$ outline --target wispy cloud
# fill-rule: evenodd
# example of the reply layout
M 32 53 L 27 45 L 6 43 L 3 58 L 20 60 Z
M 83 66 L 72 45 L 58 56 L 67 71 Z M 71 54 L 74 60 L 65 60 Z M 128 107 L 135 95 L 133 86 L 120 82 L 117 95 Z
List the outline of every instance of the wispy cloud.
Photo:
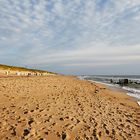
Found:
M 1 63 L 7 63 L 11 64 L 35 66 L 43 68 L 66 72 L 67 67 L 71 67 L 71 71 L 78 70 L 76 71 L 82 72 L 81 67 L 87 67 L 87 70 L 83 71 L 88 73 L 88 66 L 93 66 L 98 69 L 98 66 L 108 66 L 108 69 L 113 69 L 114 65 L 118 66 L 121 65 L 129 65 L 130 70 L 133 63 L 139 64 L 140 60 L 140 38 L 139 40 L 140 32 L 140 0 L 116 0 L 118 1 L 110 0 L 75 0 L 71 1 L 57 0 L 25 0 L 22 2 L 18 0 L 0 0 L 0 57 Z M 138 70 L 134 70 L 134 72 L 140 71 L 140 66 Z M 57 69 L 59 65 L 62 69 Z M 122 70 L 120 66 L 120 71 Z

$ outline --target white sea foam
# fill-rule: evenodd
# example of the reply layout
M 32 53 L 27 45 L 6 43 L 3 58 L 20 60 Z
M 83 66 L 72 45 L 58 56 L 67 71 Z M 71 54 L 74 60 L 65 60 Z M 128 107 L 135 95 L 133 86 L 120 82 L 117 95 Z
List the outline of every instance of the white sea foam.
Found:
M 83 80 L 89 76 L 79 76 L 77 77 L 81 80 Z
M 129 96 L 137 98 L 139 100 L 140 100 L 140 90 L 138 89 L 131 88 L 127 87 L 124 87 L 122 88 L 128 91 L 127 95 L 129 95 Z M 140 107 L 140 101 L 138 101 L 137 102 Z
M 134 97 L 138 99 L 140 99 L 140 94 L 128 93 L 126 94 L 133 97 Z
M 140 96 L 140 89 L 136 89 L 128 87 L 125 87 L 124 85 L 123 89 L 124 89 L 130 92 L 130 93 L 139 94 Z

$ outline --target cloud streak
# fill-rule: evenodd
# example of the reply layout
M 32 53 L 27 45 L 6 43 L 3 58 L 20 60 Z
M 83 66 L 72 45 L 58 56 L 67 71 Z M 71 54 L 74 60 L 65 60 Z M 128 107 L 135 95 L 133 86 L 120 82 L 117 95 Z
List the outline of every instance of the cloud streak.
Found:
M 88 66 L 94 66 L 97 70 L 99 66 L 108 66 L 108 69 L 113 69 L 114 65 L 129 65 L 130 70 L 133 63 L 139 64 L 140 60 L 140 42 L 139 38 L 140 34 L 140 0 L 116 0 L 118 1 L 110 0 L 75 0 L 71 1 L 57 0 L 24 0 L 22 3 L 18 0 L 0 0 L 0 50 L 1 48 L 0 57 L 1 63 L 21 65 L 35 66 L 39 68 L 50 69 L 54 71 L 61 71 L 67 74 L 67 67 L 71 67 L 72 73 L 76 67 L 77 72 L 82 73 L 81 67 L 87 67 L 87 68 L 84 72 L 89 74 Z M 138 69 L 132 72 L 137 73 L 140 71 L 140 66 Z M 59 70 L 58 67 L 62 67 Z M 122 69 L 120 66 L 120 72 Z

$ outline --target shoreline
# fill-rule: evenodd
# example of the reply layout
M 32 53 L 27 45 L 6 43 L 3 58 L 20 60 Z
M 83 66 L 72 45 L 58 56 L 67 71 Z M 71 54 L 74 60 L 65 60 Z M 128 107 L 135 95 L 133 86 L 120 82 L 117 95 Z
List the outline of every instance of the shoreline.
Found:
M 111 91 L 111 96 L 114 96 L 118 98 L 119 96 L 123 99 L 125 100 L 125 99 L 129 100 L 129 101 L 134 103 L 134 105 L 135 103 L 138 108 L 139 106 L 138 99 L 132 96 L 128 95 L 126 90 L 122 89 L 122 88 L 111 85 L 96 81 L 90 80 L 85 80 L 90 82 L 93 83 L 94 83 L 102 87 L 102 86 L 106 88 L 110 93 Z
M 80 80 L 85 80 L 91 82 L 91 83 L 95 83 L 100 84 L 105 86 L 110 90 L 119 92 L 128 96 L 129 98 L 130 96 L 130 100 L 131 99 L 138 104 L 139 107 L 140 105 L 140 99 L 131 95 L 130 95 L 128 91 L 118 86 L 112 85 L 114 84 L 109 84 L 97 81 L 91 80 L 82 79 Z
M 140 115 L 140 109 L 136 102 L 132 101 L 131 97 L 117 91 L 113 91 L 104 85 L 93 83 L 89 81 L 85 80 L 81 80 L 76 77 L 72 76 L 62 76 L 59 75 L 55 76 L 20 77 L 0 78 L 0 97 L 1 101 L 0 106 L 0 139 L 4 140 L 10 138 L 11 140 L 26 139 L 33 140 L 31 139 L 56 140 L 61 140 L 59 139 L 69 140 L 82 139 L 80 140 L 89 139 L 95 140 L 98 139 L 102 140 L 106 139 L 108 140 L 117 139 L 121 140 L 126 139 L 135 140 L 139 140 L 140 137 L 138 129 L 139 129 Z

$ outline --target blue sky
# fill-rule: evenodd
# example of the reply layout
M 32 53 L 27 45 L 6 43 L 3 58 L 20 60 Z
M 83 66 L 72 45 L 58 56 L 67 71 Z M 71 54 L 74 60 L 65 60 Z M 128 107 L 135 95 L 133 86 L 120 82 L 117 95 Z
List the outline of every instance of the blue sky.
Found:
M 140 74 L 140 0 L 68 0 L 23 0 L 25 1 L 17 0 L 0 0 L 0 63 L 13 65 L 24 66 L 34 68 L 39 68 L 62 73 L 69 74 Z

